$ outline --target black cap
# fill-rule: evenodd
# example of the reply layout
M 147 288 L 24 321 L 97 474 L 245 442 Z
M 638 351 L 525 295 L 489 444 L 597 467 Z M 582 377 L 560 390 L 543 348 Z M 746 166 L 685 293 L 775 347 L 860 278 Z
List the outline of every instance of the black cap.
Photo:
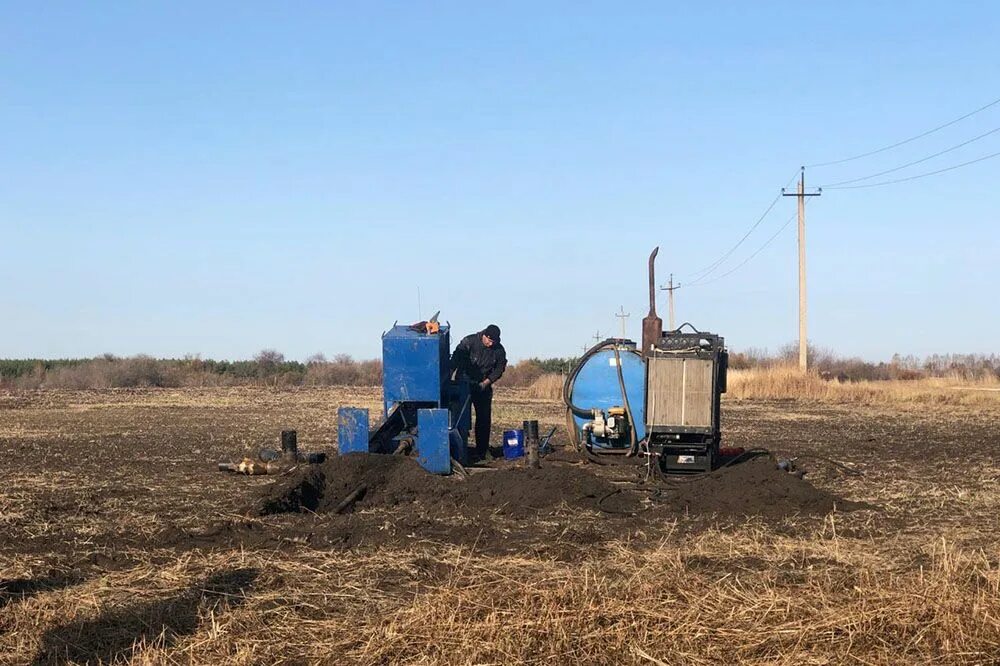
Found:
M 500 337 L 501 333 L 499 328 L 496 324 L 491 324 L 482 331 L 482 334 L 489 338 L 496 343 L 500 342 Z

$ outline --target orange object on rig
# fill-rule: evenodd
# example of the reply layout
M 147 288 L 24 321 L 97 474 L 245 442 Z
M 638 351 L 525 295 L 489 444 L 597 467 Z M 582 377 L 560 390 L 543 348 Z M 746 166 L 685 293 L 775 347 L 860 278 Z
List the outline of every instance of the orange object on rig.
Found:
M 438 318 L 440 311 L 436 312 L 430 320 L 416 323 L 410 326 L 409 329 L 420 333 L 429 334 L 436 334 L 440 332 L 440 323 L 438 322 Z

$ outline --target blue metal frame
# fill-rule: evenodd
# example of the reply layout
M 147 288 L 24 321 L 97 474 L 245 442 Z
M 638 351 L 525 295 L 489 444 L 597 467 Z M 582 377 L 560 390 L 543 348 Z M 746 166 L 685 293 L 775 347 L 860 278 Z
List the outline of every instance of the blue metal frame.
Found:
M 462 463 L 467 461 L 467 444 L 471 423 L 470 387 L 467 381 L 451 381 L 450 376 L 450 326 L 442 325 L 437 333 L 429 334 L 416 331 L 407 326 L 395 325 L 382 335 L 383 363 L 383 424 L 376 430 L 369 433 L 366 409 L 342 408 L 338 412 L 340 447 L 341 454 L 361 450 L 372 453 L 392 453 L 397 442 L 405 438 L 414 441 L 417 461 L 431 473 L 450 474 L 452 457 Z
M 449 429 L 450 413 L 448 409 L 419 409 L 418 413 L 419 435 L 416 440 L 416 449 L 417 461 L 428 471 L 438 474 L 451 474 L 451 459 Z
M 364 408 L 340 407 L 338 411 L 338 449 L 340 454 L 355 453 L 369 453 L 369 410 Z
M 396 325 L 382 336 L 384 415 L 388 415 L 394 405 L 404 403 L 433 403 L 439 406 L 444 400 L 444 388 L 450 373 L 449 354 L 450 335 L 448 326 L 442 326 L 438 333 L 429 335 L 411 330 L 408 326 Z

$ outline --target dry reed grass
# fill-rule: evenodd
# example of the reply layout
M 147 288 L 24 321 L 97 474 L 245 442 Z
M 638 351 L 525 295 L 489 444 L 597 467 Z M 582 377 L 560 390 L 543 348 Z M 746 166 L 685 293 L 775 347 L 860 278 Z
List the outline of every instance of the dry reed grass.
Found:
M 995 663 L 1000 647 L 1000 571 L 994 558 L 941 539 L 874 544 L 838 537 L 832 516 L 812 538 L 777 537 L 753 522 L 731 531 L 711 530 L 685 540 L 671 539 L 646 549 L 622 542 L 574 563 L 529 554 L 484 557 L 469 549 L 421 547 L 345 553 L 304 549 L 288 554 L 242 551 L 182 556 L 166 566 L 149 564 L 10 603 L 0 621 L 6 663 L 58 661 L 60 645 L 70 657 L 90 643 L 119 646 L 118 654 L 102 653 L 110 661 L 147 664 L 206 663 L 508 664 L 513 663 L 634 664 L 802 663 L 806 664 Z M 223 600 L 204 591 L 205 577 L 246 570 L 257 572 L 252 588 L 227 592 Z M 173 619 L 179 611 L 188 614 L 183 623 Z M 106 632 L 100 638 L 80 632 Z
M 563 387 L 565 380 L 563 375 L 549 373 L 540 376 L 529 385 L 525 392 L 526 397 L 534 399 L 557 400 L 561 400 Z
M 728 398 L 741 400 L 748 399 L 789 399 L 872 405 L 895 404 L 1000 406 L 1000 379 L 994 378 L 971 381 L 958 376 L 907 380 L 842 382 L 835 379 L 827 380 L 812 372 L 804 374 L 789 365 L 745 370 L 731 370 L 728 374 Z
M 901 380 L 842 382 L 836 379 L 824 379 L 814 372 L 803 374 L 790 365 L 728 371 L 727 398 L 739 400 L 795 400 L 872 405 L 945 405 L 1000 406 L 1000 379 L 992 378 L 969 380 L 959 375 L 945 377 Z M 525 396 L 532 399 L 561 400 L 564 376 L 555 374 L 545 374 L 534 381 L 525 391 Z

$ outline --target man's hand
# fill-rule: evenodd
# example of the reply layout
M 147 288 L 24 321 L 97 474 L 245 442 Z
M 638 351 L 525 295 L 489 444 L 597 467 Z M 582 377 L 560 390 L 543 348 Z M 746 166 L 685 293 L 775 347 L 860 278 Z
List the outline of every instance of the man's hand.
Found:
M 478 385 L 480 389 L 485 389 L 490 385 L 490 381 L 487 379 L 482 381 L 478 383 Z

